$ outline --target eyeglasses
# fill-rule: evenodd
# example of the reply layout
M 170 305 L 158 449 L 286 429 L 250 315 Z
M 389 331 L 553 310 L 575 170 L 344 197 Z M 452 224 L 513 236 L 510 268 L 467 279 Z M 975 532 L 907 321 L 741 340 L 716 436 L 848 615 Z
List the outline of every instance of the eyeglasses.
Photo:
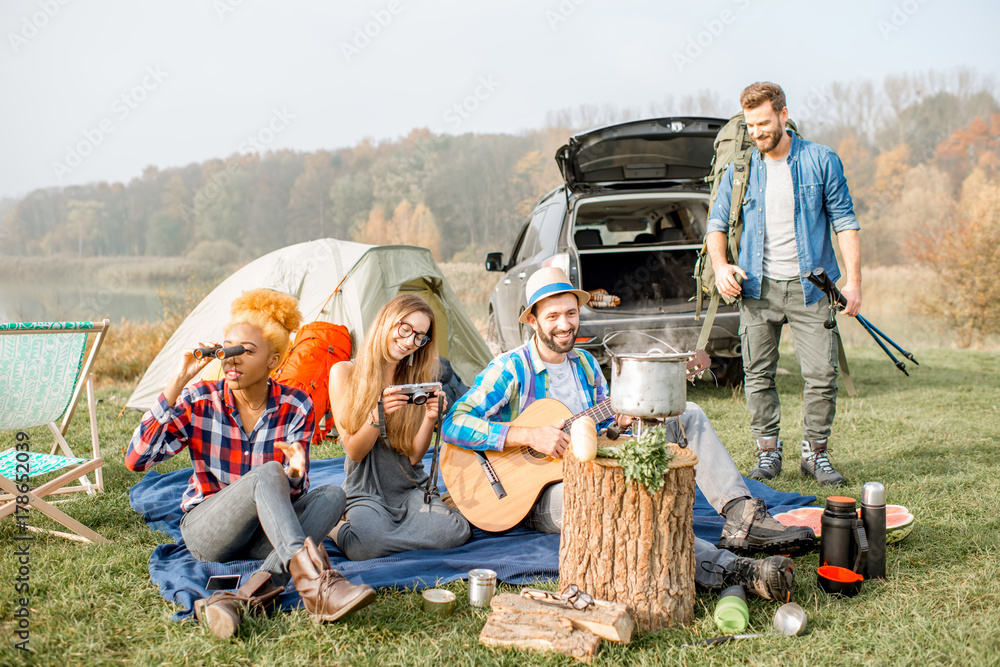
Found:
M 420 333 L 415 331 L 412 326 L 405 322 L 400 322 L 397 329 L 397 334 L 404 339 L 410 338 L 411 334 L 414 335 L 414 343 L 418 348 L 426 345 L 430 342 L 431 338 L 427 333 Z

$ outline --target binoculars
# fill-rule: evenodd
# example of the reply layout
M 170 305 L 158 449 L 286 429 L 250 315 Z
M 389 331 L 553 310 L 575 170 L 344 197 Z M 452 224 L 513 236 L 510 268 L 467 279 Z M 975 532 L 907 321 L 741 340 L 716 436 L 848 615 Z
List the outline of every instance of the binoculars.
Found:
M 229 347 L 224 347 L 220 345 L 210 347 L 198 347 L 194 348 L 193 355 L 196 359 L 201 359 L 207 356 L 214 356 L 221 360 L 243 354 L 247 351 L 245 347 L 241 345 L 237 345 Z

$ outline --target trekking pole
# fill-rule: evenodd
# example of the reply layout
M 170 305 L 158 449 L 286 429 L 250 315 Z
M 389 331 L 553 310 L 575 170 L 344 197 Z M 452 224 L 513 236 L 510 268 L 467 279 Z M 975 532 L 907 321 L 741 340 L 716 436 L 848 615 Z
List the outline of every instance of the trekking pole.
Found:
M 809 272 L 804 272 L 801 276 L 806 278 L 827 295 L 831 302 L 831 307 L 842 311 L 847 305 L 847 300 L 825 272 L 822 267 L 818 267 Z M 904 356 L 915 363 L 919 364 L 911 354 L 902 348 L 859 314 L 855 317 L 865 330 L 890 358 L 899 370 L 909 377 L 904 363 L 897 359 L 881 340 L 880 335 Z
M 902 348 L 868 320 L 860 315 L 855 316 L 861 324 L 867 328 L 873 331 L 891 345 L 905 357 L 915 364 L 919 365 L 919 362 L 915 359 L 911 353 Z
M 875 341 L 890 358 L 899 370 L 909 377 L 909 373 L 907 371 L 903 362 L 899 361 L 876 334 L 869 325 L 868 321 L 862 318 L 861 317 L 858 321 L 872 337 Z

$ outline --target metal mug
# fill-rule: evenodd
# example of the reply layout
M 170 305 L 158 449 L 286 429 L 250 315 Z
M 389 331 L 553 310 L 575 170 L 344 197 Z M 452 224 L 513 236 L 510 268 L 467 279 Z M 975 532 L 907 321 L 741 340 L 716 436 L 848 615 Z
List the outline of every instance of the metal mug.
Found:
M 469 572 L 469 603 L 471 607 L 485 608 L 489 606 L 495 591 L 496 579 L 497 576 L 495 571 L 488 569 L 474 569 Z

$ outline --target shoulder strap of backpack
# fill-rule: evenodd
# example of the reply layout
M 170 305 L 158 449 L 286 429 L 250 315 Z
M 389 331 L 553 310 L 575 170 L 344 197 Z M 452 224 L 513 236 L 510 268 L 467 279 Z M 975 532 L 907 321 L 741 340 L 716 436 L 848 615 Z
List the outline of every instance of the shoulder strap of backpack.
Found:
M 720 295 L 716 289 L 712 294 L 710 301 L 695 349 L 699 349 L 704 350 L 707 344 L 711 329 L 719 305 Z
M 742 229 L 740 218 L 742 211 L 742 203 L 747 190 L 750 173 L 750 166 L 754 145 L 749 136 L 745 121 L 741 119 L 738 126 L 738 130 L 736 138 L 737 148 L 733 163 L 734 168 L 732 194 L 730 201 L 728 228 L 730 259 L 734 262 L 738 261 L 739 246 Z
M 837 340 L 839 363 L 844 384 L 849 396 L 856 396 L 857 393 L 850 375 L 845 350 L 839 330 L 835 330 Z
M 728 225 L 728 260 L 737 262 L 739 257 L 739 249 L 742 226 L 740 222 L 742 211 L 742 202 L 747 189 L 750 172 L 749 166 L 753 148 L 753 144 L 748 135 L 745 122 L 741 120 L 737 134 L 737 149 L 733 163 L 733 180 Z M 695 349 L 704 349 L 707 344 L 720 300 L 720 295 L 717 289 L 713 289 L 710 301 Z M 702 286 L 698 284 L 699 294 Z

